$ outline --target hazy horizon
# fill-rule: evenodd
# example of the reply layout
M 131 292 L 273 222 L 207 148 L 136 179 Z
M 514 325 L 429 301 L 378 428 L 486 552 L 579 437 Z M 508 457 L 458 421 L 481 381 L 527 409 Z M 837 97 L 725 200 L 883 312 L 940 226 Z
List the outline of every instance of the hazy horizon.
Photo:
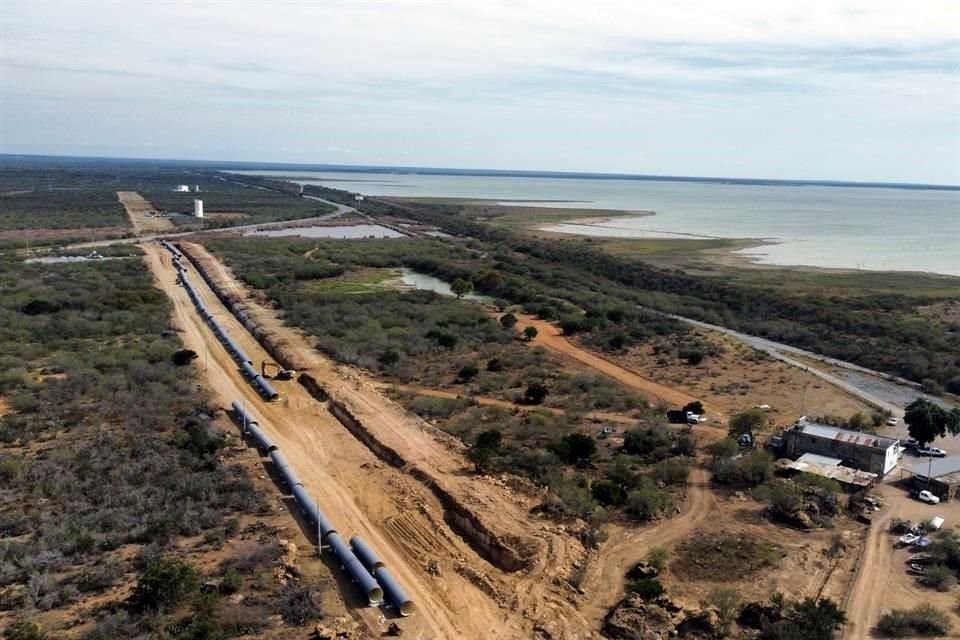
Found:
M 0 153 L 361 166 L 438 167 L 499 170 L 960 185 L 960 5 L 955 3 L 835 2 L 740 2 L 637 6 L 633 3 L 521 2 L 500 3 L 344 2 L 289 4 L 173 3 L 37 2 L 9 1 L 0 17 Z

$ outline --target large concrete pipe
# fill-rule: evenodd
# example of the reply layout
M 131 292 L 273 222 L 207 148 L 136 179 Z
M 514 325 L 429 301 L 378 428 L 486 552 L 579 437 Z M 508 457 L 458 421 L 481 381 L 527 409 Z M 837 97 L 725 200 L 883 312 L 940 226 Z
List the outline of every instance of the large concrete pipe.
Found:
M 350 574 L 353 579 L 364 591 L 371 605 L 378 605 L 383 599 L 383 591 L 375 578 L 367 571 L 335 531 L 327 534 L 326 541 L 344 569 Z
M 328 535 L 335 531 L 331 521 L 327 517 L 308 493 L 302 483 L 298 483 L 292 488 L 292 493 L 295 499 L 303 511 L 317 528 L 321 541 Z
M 402 616 L 409 616 L 416 608 L 414 603 L 370 546 L 359 536 L 355 536 L 350 539 L 350 544 L 355 555 L 361 562 L 376 578 L 383 589 L 387 599 L 398 611 Z

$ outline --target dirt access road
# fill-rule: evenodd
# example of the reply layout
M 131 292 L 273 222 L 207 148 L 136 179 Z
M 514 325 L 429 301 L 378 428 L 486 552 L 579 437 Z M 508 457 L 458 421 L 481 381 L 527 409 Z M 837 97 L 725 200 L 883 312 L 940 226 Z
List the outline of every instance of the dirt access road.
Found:
M 156 275 L 157 284 L 174 303 L 174 319 L 186 347 L 198 352 L 205 382 L 223 408 L 241 398 L 278 446 L 345 539 L 354 534 L 362 535 L 376 550 L 419 607 L 417 614 L 399 623 L 414 638 L 530 637 L 529 624 L 505 609 L 464 576 L 483 576 L 488 564 L 445 524 L 442 507 L 433 495 L 408 476 L 381 463 L 296 382 L 275 383 L 284 397 L 280 402 L 265 403 L 245 381 L 231 358 L 199 317 L 184 289 L 176 284 L 168 253 L 156 245 L 145 246 L 147 263 Z M 189 277 L 207 306 L 231 335 L 255 361 L 270 358 L 252 337 L 238 324 L 193 270 Z M 364 607 L 356 590 L 331 559 L 327 560 L 347 606 L 376 636 L 386 630 L 377 610 Z M 441 578 L 430 576 L 424 568 L 433 559 L 441 569 Z M 309 540 L 313 532 L 303 531 Z
M 550 322 L 526 314 L 515 314 L 518 320 L 518 328 L 532 326 L 537 329 L 537 335 L 532 342 L 536 345 L 540 345 L 567 356 L 594 370 L 602 373 L 635 390 L 655 404 L 665 403 L 673 407 L 679 408 L 698 399 L 679 390 L 666 386 L 644 377 L 601 356 L 576 346 L 563 337 L 560 329 Z
M 507 573 L 487 564 L 485 575 L 494 589 L 500 590 L 497 600 L 505 603 L 500 624 L 490 623 L 481 634 L 461 637 L 508 638 L 514 629 L 525 620 L 543 637 L 567 639 L 599 638 L 599 624 L 608 607 L 622 594 L 624 573 L 631 563 L 644 557 L 650 545 L 678 542 L 709 516 L 713 503 L 704 470 L 693 471 L 688 497 L 679 515 L 642 528 L 614 528 L 609 540 L 598 553 L 588 554 L 574 537 L 552 522 L 530 515 L 529 509 L 539 503 L 539 498 L 510 492 L 499 479 L 473 476 L 461 442 L 423 422 L 383 395 L 364 372 L 336 364 L 316 350 L 313 340 L 296 329 L 284 325 L 276 313 L 259 302 L 220 262 L 199 245 L 182 243 L 181 247 L 200 263 L 220 290 L 238 301 L 293 368 L 310 373 L 373 432 L 378 441 L 400 453 L 407 463 L 403 471 L 419 470 L 464 504 L 494 535 L 519 544 L 530 565 L 522 571 Z M 575 567 L 587 564 L 588 586 L 579 595 L 567 581 Z M 469 602 L 458 614 L 471 617 Z
M 663 520 L 652 526 L 642 528 L 611 526 L 608 531 L 609 538 L 588 565 L 581 588 L 590 595 L 590 601 L 583 609 L 584 615 L 598 629 L 607 611 L 623 597 L 625 587 L 623 577 L 632 566 L 644 559 L 651 547 L 661 545 L 669 546 L 690 536 L 709 518 L 716 507 L 716 499 L 709 487 L 709 473 L 703 468 L 702 464 L 693 469 L 688 480 L 687 497 L 679 514 Z
M 947 520 L 945 527 L 955 529 L 960 523 L 960 502 L 954 500 L 936 505 L 930 505 L 911 499 L 903 488 L 886 483 L 876 486 L 872 493 L 882 498 L 886 503 L 869 528 L 857 574 L 844 604 L 849 620 L 844 632 L 844 640 L 867 640 L 873 638 L 872 631 L 884 610 L 893 609 L 909 609 L 921 604 L 931 604 L 949 613 L 956 629 L 960 629 L 960 619 L 956 614 L 956 597 L 954 593 L 943 593 L 922 586 L 906 572 L 909 550 L 894 548 L 897 537 L 887 531 L 892 518 L 908 519 L 914 522 L 925 521 L 939 514 Z
M 136 235 L 140 235 L 144 233 L 157 233 L 171 230 L 176 228 L 170 219 L 157 216 L 158 212 L 150 202 L 141 196 L 138 192 L 126 191 L 118 191 L 117 196 L 125 208 Z

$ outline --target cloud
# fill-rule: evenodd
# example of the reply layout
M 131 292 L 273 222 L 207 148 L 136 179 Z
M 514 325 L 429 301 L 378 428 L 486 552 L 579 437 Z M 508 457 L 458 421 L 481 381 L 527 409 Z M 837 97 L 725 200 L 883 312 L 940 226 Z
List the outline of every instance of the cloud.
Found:
M 902 130 L 905 158 L 930 153 L 943 166 L 928 178 L 960 182 L 960 158 L 949 150 L 960 138 L 958 75 L 960 4 L 953 2 L 761 2 L 639 3 L 531 2 L 117 3 L 43 3 L 8 0 L 0 17 L 0 145 L 51 147 L 53 127 L 43 125 L 40 114 L 62 119 L 64 136 L 71 125 L 91 127 L 86 135 L 110 136 L 109 123 L 122 130 L 112 135 L 156 136 L 159 148 L 175 154 L 176 141 L 159 129 L 176 125 L 208 141 L 211 150 L 269 156 L 281 148 L 315 149 L 320 162 L 333 147 L 354 149 L 357 161 L 510 166 L 511 157 L 554 169 L 555 152 L 502 154 L 501 134 L 516 137 L 518 143 L 549 148 L 549 133 L 523 123 L 538 123 L 584 145 L 584 158 L 606 158 L 604 165 L 563 168 L 657 172 L 656 160 L 674 153 L 646 151 L 639 167 L 627 145 L 669 144 L 662 133 L 623 120 L 638 116 L 657 120 L 664 130 L 709 125 L 749 134 L 742 147 L 754 175 L 764 175 L 769 128 L 787 124 L 814 137 L 796 141 L 806 147 L 821 142 L 832 153 L 844 127 L 861 132 L 848 143 L 870 146 L 885 126 Z M 911 162 L 878 159 L 865 170 L 858 152 L 847 166 L 826 163 L 846 177 L 896 178 Z M 278 145 L 259 147 L 228 138 L 242 130 L 241 124 L 274 131 Z M 467 153 L 439 139 L 443 135 L 475 146 Z M 609 130 L 615 121 L 638 137 L 631 141 Z M 745 114 L 753 119 L 755 131 L 743 131 Z M 477 136 L 459 130 L 466 122 L 477 129 Z M 300 145 L 302 136 L 315 136 L 314 144 Z M 706 155 L 719 152 L 704 139 Z M 47 111 L 25 112 L 40 102 Z M 597 135 L 573 134 L 586 126 Z M 706 168 L 691 162 L 690 174 Z

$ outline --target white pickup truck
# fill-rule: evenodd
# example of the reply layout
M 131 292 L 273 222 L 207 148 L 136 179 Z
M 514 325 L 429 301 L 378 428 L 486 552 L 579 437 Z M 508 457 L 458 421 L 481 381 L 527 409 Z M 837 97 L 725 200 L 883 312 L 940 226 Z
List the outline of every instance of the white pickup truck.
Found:
M 940 498 L 928 490 L 922 490 L 917 493 L 915 497 L 919 500 L 925 502 L 929 504 L 939 504 Z

